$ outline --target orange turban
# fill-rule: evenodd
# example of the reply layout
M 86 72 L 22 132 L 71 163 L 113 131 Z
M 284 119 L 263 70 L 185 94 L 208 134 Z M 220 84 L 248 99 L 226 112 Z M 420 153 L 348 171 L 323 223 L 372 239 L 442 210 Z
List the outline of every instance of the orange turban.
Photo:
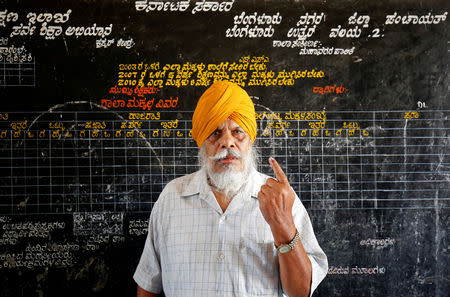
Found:
M 197 143 L 198 147 L 201 147 L 203 143 L 217 128 L 221 124 L 228 118 L 235 122 L 248 133 L 253 142 L 256 137 L 256 122 L 254 105 L 248 94 L 240 87 L 233 83 L 225 81 L 217 81 L 210 86 L 203 94 L 198 101 L 192 120 L 192 136 Z

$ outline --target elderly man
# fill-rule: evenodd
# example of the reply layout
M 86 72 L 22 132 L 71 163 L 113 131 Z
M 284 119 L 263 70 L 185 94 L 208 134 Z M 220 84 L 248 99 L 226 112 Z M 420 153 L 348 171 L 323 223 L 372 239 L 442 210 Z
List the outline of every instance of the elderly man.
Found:
M 229 82 L 215 82 L 201 97 L 194 112 L 192 134 L 199 148 L 200 171 L 175 179 L 166 186 L 154 206 L 150 217 L 149 230 L 143 253 L 134 277 L 138 285 L 138 296 L 158 296 L 163 291 L 167 297 L 256 296 L 310 296 L 327 272 L 327 259 L 317 242 L 306 210 L 290 186 L 286 176 L 276 160 L 268 158 L 276 178 L 269 177 L 256 171 L 256 155 L 253 144 L 257 134 L 254 105 L 246 92 L 238 86 Z

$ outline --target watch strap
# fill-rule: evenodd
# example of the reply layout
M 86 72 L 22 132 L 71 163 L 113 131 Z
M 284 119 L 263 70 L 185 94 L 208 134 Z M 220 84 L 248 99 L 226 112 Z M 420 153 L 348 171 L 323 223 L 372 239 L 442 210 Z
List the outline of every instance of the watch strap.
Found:
M 278 253 L 282 253 L 283 254 L 292 251 L 300 237 L 298 230 L 296 230 L 296 233 L 294 237 L 290 243 L 286 244 L 281 244 L 277 247 L 275 246 Z

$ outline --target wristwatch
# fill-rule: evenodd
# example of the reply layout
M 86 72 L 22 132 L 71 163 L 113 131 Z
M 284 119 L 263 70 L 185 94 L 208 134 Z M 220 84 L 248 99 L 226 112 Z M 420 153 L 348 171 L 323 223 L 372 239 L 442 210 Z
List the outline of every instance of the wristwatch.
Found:
M 288 244 L 282 244 L 278 247 L 276 247 L 277 252 L 281 254 L 289 253 L 292 250 L 299 239 L 300 237 L 298 230 L 297 231 L 292 241 Z

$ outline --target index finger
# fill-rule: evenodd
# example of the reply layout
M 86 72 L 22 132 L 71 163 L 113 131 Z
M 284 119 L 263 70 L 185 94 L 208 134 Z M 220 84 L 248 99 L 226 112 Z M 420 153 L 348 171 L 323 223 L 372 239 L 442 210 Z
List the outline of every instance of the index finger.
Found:
M 269 163 L 271 166 L 275 174 L 275 176 L 279 182 L 284 183 L 289 183 L 287 177 L 282 169 L 276 160 L 272 157 L 269 158 Z

